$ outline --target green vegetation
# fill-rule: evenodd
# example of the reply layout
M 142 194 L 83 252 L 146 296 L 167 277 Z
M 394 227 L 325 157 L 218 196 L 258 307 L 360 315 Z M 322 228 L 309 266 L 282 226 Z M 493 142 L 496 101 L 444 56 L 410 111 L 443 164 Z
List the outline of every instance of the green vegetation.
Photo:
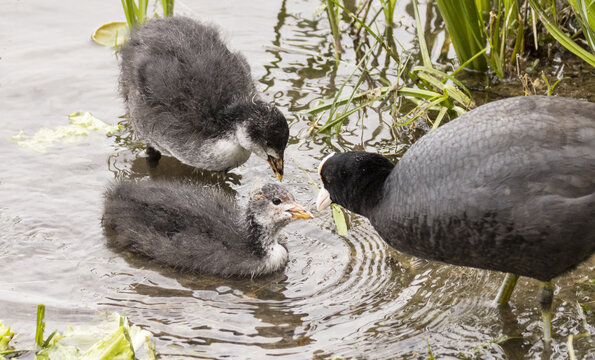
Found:
M 122 5 L 127 22 L 109 22 L 98 27 L 92 35 L 92 39 L 99 44 L 108 47 L 116 47 L 122 44 L 128 38 L 129 30 L 145 22 L 149 17 L 147 16 L 149 4 L 149 0 L 121 0 Z M 155 0 L 155 4 L 161 1 L 162 9 L 162 16 L 167 17 L 174 16 L 174 0 Z M 157 17 L 159 16 L 156 12 L 153 16 Z
M 328 0 L 328 2 L 339 8 L 364 30 L 362 36 L 370 35 L 373 40 L 360 38 L 356 49 L 357 63 L 352 64 L 354 69 L 336 92 L 333 99 L 311 108 L 306 113 L 316 117 L 311 126 L 319 132 L 339 132 L 345 121 L 355 113 L 379 104 L 389 109 L 394 121 L 391 126 L 405 126 L 423 116 L 436 128 L 445 117 L 452 118 L 458 116 L 474 106 L 469 92 L 462 83 L 454 78 L 453 74 L 461 69 L 457 69 L 452 75 L 433 68 L 419 17 L 416 1 L 412 2 L 416 18 L 420 52 L 423 62 L 422 66 L 411 65 L 412 56 L 398 49 L 397 44 L 391 37 L 389 26 L 383 34 L 372 29 L 374 20 L 377 16 L 372 17 L 372 23 L 367 23 L 357 17 L 355 13 L 338 3 L 338 0 Z M 393 21 L 392 16 L 396 2 L 392 1 L 382 1 L 382 8 L 388 23 Z M 393 72 L 389 75 L 375 69 L 373 64 L 379 62 L 378 54 L 384 51 L 387 55 L 384 68 Z M 402 98 L 406 100 L 408 109 L 399 117 Z M 462 66 L 466 66 L 484 53 L 486 49 L 482 50 Z M 364 45 L 369 47 L 364 53 L 363 49 Z M 321 124 L 323 118 L 327 119 Z
M 148 0 L 138 0 L 138 5 L 135 0 L 121 0 L 123 8 L 129 28 L 132 28 L 138 25 L 143 23 L 146 19 L 147 13 Z
M 382 0 L 364 0 L 355 9 L 347 5 L 347 1 L 325 0 L 324 6 L 330 25 L 337 61 L 349 63 L 354 69 L 338 88 L 332 99 L 327 99 L 305 112 L 313 117 L 310 132 L 338 133 L 351 116 L 373 106 L 380 111 L 389 110 L 393 120 L 392 126 L 405 126 L 420 118 L 425 119 L 435 128 L 446 120 L 456 117 L 475 106 L 470 93 L 456 75 L 464 68 L 495 74 L 499 78 L 507 78 L 515 69 L 519 56 L 528 57 L 532 48 L 555 41 L 591 65 L 595 67 L 595 56 L 577 43 L 582 42 L 593 49 L 595 44 L 595 0 L 570 0 L 564 16 L 555 7 L 555 2 L 548 0 L 438 0 L 437 4 L 449 34 L 449 39 L 461 64 L 458 68 L 450 72 L 444 72 L 441 64 L 433 64 L 426 43 L 426 38 L 419 14 L 417 0 L 411 0 L 416 23 L 418 45 L 417 54 L 408 53 L 392 36 L 393 17 L 396 1 Z M 343 48 L 341 36 L 345 37 L 347 33 L 351 34 L 356 58 L 350 61 L 340 58 Z M 557 81 L 551 86 L 544 74 L 548 95 L 552 94 Z M 574 33 L 565 33 L 574 27 L 581 29 Z M 385 16 L 385 23 L 378 16 L 382 12 Z M 386 55 L 383 63 L 381 53 Z
M 593 66 L 595 66 L 595 57 L 572 40 L 574 34 L 568 35 L 550 18 L 542 6 L 547 6 L 552 14 L 556 15 L 555 2 L 549 1 L 528 0 L 523 2 L 515 0 L 455 0 L 437 0 L 440 10 L 445 21 L 455 50 L 460 61 L 465 62 L 487 45 L 489 49 L 484 56 L 471 63 L 470 68 L 486 72 L 487 66 L 501 78 L 505 77 L 505 69 L 506 63 L 514 63 L 517 55 L 523 55 L 526 42 L 525 37 L 530 33 L 525 31 L 533 29 L 534 44 L 537 45 L 538 34 L 537 29 L 538 24 L 535 20 L 533 12 L 537 13 L 541 22 L 552 36 L 563 46 Z M 586 38 L 592 49 L 595 49 L 591 40 L 595 38 L 595 1 L 587 5 L 587 0 L 568 0 L 576 12 L 577 16 L 573 21 L 578 21 Z
M 347 235 L 348 231 L 345 212 L 344 212 L 342 207 L 338 204 L 332 203 L 331 206 L 333 219 L 336 226 L 337 232 L 338 235 L 343 236 Z
M 84 136 L 88 136 L 92 133 L 99 133 L 107 136 L 112 135 L 121 130 L 122 125 L 110 125 L 96 118 L 90 112 L 77 112 L 69 115 L 70 125 L 59 126 L 54 129 L 45 128 L 41 128 L 32 136 L 26 135 L 24 131 L 20 131 L 17 135 L 13 136 L 9 140 L 14 142 L 18 145 L 41 153 L 45 153 L 48 147 L 52 146 L 55 142 L 68 143 L 76 143 Z
M 595 67 L 595 55 L 584 49 L 574 42 L 570 36 L 565 33 L 557 26 L 555 22 L 551 20 L 536 0 L 528 0 L 532 8 L 539 16 L 539 17 L 549 32 L 560 44 L 592 66 Z M 585 16 L 584 21 L 580 21 L 583 28 L 586 28 L 586 36 L 593 52 L 595 49 L 589 39 L 595 31 L 595 9 L 595 2 L 592 0 L 588 9 L 583 7 Z M 568 1 L 578 3 L 583 1 L 580 0 L 576 1 L 572 0 Z M 591 15 L 591 19 L 589 19 L 589 14 Z M 583 19 L 580 16 L 579 20 Z
M 455 0 L 438 0 L 437 3 L 448 30 L 453 45 L 458 57 L 461 62 L 466 62 L 486 47 L 484 39 L 487 37 L 485 33 L 485 26 L 482 15 L 483 9 L 479 8 L 474 0 L 467 1 Z M 485 57 L 482 56 L 469 63 L 469 67 L 475 70 L 483 71 L 487 70 L 487 63 Z
M 111 22 L 103 25 L 96 29 L 92 36 L 92 40 L 101 45 L 108 47 L 116 47 L 122 44 L 128 36 L 129 28 L 127 22 Z
M 62 334 L 55 330 L 44 340 L 45 322 L 45 305 L 38 305 L 37 322 L 34 347 L 15 349 L 9 342 L 13 340 L 14 334 L 11 330 L 0 323 L 0 360 L 6 360 L 14 355 L 28 357 L 29 354 L 34 354 L 36 360 L 60 359 L 65 360 L 107 360 L 111 359 L 128 360 L 140 359 L 145 360 L 154 360 L 156 356 L 151 333 L 136 326 L 129 325 L 127 319 L 116 313 L 109 314 L 104 321 L 92 326 L 78 327 L 70 327 Z
M 579 23 L 586 40 L 590 47 L 593 53 L 595 50 L 595 2 L 591 0 L 568 0 L 576 14 L 577 20 Z

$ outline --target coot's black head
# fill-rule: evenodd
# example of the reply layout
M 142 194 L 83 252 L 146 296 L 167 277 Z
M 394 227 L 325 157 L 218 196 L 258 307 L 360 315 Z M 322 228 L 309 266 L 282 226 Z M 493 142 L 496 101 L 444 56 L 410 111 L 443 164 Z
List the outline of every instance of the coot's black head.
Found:
M 267 184 L 252 192 L 248 205 L 248 215 L 260 226 L 269 228 L 272 227 L 276 228 L 284 225 L 290 221 L 297 219 L 308 219 L 312 217 L 310 213 L 303 208 L 302 206 L 295 202 L 294 196 L 283 186 L 276 184 Z
M 319 211 L 327 207 L 333 202 L 359 214 L 365 215 L 379 203 L 384 182 L 394 166 L 390 161 L 381 155 L 372 153 L 352 151 L 344 153 L 335 153 L 326 157 L 319 166 L 319 173 L 323 186 L 319 193 L 317 201 L 317 207 Z
M 241 146 L 267 161 L 280 181 L 283 176 L 284 153 L 289 137 L 289 128 L 286 119 L 279 109 L 272 105 L 259 100 L 249 100 L 236 106 L 235 116 L 244 123 L 238 128 L 238 139 Z

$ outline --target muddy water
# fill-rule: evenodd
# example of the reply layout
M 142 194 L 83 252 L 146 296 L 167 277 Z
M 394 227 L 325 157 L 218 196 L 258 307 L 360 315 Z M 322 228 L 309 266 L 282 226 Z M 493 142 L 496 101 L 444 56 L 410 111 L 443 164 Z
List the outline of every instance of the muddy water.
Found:
M 118 311 L 155 335 L 160 358 L 302 359 L 335 356 L 377 359 L 428 357 L 428 345 L 436 357 L 512 359 L 568 357 L 567 336 L 594 329 L 594 313 L 578 311 L 577 302 L 593 307 L 594 289 L 587 282 L 595 267 L 593 259 L 556 281 L 553 346 L 544 349 L 535 295 L 538 282 L 522 278 L 508 308 L 498 309 L 490 305 L 503 274 L 432 263 L 400 254 L 385 246 L 365 219 L 350 215 L 350 233 L 344 237 L 336 235 L 329 212 L 316 213 L 313 221 L 294 223 L 285 229 L 291 261 L 284 272 L 258 280 L 223 279 L 178 273 L 125 253 L 116 253 L 107 248 L 100 224 L 103 188 L 115 177 L 191 177 L 210 186 L 221 186 L 222 179 L 195 171 L 172 159 L 164 158 L 157 169 L 149 169 L 126 131 L 109 138 L 96 133 L 64 143 L 57 142 L 42 154 L 7 141 L 21 130 L 30 135 L 41 129 L 68 125 L 67 115 L 75 111 L 89 111 L 110 124 L 118 123 L 125 110 L 117 95 L 117 62 L 112 50 L 92 44 L 89 36 L 98 25 L 123 18 L 119 2 L 4 0 L 0 5 L 0 150 L 3 167 L 0 177 L 0 319 L 22 335 L 22 345 L 33 339 L 36 305 L 46 303 L 48 330 L 89 322 L 102 310 Z M 220 24 L 233 47 L 246 53 L 265 98 L 275 101 L 289 119 L 292 137 L 288 148 L 285 183 L 308 209 L 314 210 L 315 187 L 311 184 L 319 160 L 331 150 L 365 149 L 391 155 L 395 161 L 422 130 L 390 129 L 382 123 L 390 117 L 374 110 L 352 117 L 341 137 L 306 137 L 309 120 L 298 112 L 314 104 L 318 98 L 331 96 L 353 69 L 347 64 L 335 65 L 329 45 L 327 21 L 312 17 L 318 1 L 193 1 L 177 2 L 177 11 Z M 241 199 L 255 182 L 274 180 L 265 162 L 252 157 L 246 164 L 228 174 L 223 186 Z M 395 38 L 413 49 L 414 31 L 408 2 L 399 2 Z M 573 342 L 577 358 L 595 357 L 593 340 L 582 339 Z M 430 20 L 426 29 L 437 37 L 432 55 L 438 57 L 443 35 L 440 21 Z M 592 71 L 579 79 L 592 89 Z M 436 9 L 429 8 L 421 13 L 432 17 Z

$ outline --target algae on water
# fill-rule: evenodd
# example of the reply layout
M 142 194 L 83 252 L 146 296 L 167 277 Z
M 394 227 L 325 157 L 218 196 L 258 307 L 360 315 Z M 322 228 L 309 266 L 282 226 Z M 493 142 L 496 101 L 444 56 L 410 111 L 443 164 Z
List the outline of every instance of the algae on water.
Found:
M 26 135 L 23 130 L 9 139 L 15 142 L 20 146 L 31 149 L 38 152 L 43 153 L 56 141 L 63 143 L 71 143 L 80 141 L 80 136 L 88 136 L 92 131 L 104 135 L 110 135 L 120 130 L 122 125 L 110 125 L 96 118 L 90 112 L 77 112 L 69 115 L 70 125 L 60 126 L 54 129 L 44 128 L 39 129 L 33 136 Z

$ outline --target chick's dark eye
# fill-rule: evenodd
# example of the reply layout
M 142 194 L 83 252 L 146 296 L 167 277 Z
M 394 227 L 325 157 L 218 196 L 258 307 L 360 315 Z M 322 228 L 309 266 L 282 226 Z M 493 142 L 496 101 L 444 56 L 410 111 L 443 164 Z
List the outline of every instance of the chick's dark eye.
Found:
M 278 198 L 274 198 L 273 200 L 272 198 L 272 203 L 275 205 L 279 205 L 281 202 L 282 201 Z

